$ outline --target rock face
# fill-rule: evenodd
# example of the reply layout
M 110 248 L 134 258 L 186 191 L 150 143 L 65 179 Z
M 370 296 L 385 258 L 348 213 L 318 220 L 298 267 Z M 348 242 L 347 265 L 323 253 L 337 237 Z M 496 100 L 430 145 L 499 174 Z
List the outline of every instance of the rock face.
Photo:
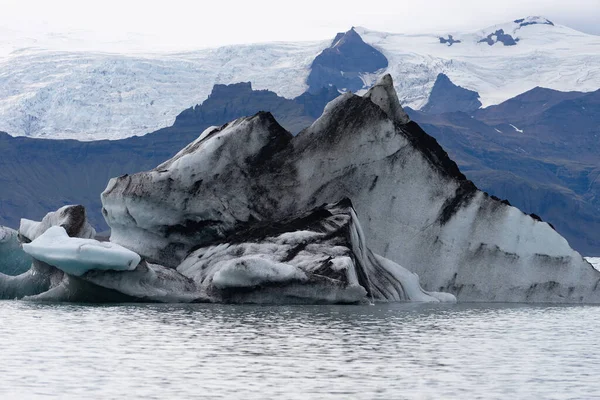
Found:
M 380 51 L 365 43 L 357 32 L 353 28 L 345 33 L 338 33 L 330 47 L 324 50 L 316 57 L 311 66 L 311 71 L 307 79 L 310 92 L 318 92 L 324 87 L 335 86 L 346 91 L 358 91 L 365 86 L 361 74 L 372 73 L 388 66 L 388 60 Z
M 491 46 L 499 42 L 506 46 L 512 46 L 516 45 L 519 39 L 515 39 L 509 34 L 505 33 L 503 29 L 499 29 L 492 33 L 491 33 L 486 37 L 478 41 L 481 43 L 486 43 Z
M 171 160 L 148 172 L 112 179 L 102 196 L 105 217 L 112 230 L 112 240 L 161 265 L 176 267 L 195 250 L 223 240 L 243 227 L 257 223 L 282 220 L 287 216 L 305 212 L 324 203 L 333 203 L 349 197 L 363 221 L 364 234 L 371 249 L 417 273 L 426 290 L 450 291 L 463 301 L 498 301 L 599 302 L 600 296 L 596 288 L 600 276 L 552 227 L 478 190 L 459 170 L 443 149 L 414 122 L 408 122 L 396 108 L 399 103 L 388 76 L 362 97 L 346 93 L 327 105 L 322 116 L 296 138 L 281 128 L 270 114 L 262 113 L 208 130 Z
M 437 114 L 460 111 L 469 113 L 479 109 L 482 105 L 479 99 L 479 94 L 475 92 L 456 85 L 449 79 L 447 75 L 440 73 L 437 77 L 428 101 L 426 105 L 420 110 L 423 112 Z

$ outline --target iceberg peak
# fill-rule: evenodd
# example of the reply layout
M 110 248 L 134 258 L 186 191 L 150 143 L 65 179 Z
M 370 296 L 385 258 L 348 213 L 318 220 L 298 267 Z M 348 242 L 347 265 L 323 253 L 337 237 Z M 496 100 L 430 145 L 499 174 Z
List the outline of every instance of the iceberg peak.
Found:
M 390 74 L 386 74 L 376 82 L 376 84 L 363 96 L 368 99 L 378 106 L 393 120 L 401 124 L 405 124 L 409 122 L 410 118 L 403 109 L 398 98 L 393 84 L 393 80 Z

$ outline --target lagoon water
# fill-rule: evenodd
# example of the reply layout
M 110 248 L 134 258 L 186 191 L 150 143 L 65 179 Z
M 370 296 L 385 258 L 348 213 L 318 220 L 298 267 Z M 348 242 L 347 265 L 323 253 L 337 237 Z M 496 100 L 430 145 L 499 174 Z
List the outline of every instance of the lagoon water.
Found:
M 490 304 L 398 304 L 367 306 L 243 306 L 221 305 L 121 305 L 99 306 L 2 301 L 0 305 L 0 399 L 54 398 L 151 399 L 484 399 L 600 399 L 600 307 Z

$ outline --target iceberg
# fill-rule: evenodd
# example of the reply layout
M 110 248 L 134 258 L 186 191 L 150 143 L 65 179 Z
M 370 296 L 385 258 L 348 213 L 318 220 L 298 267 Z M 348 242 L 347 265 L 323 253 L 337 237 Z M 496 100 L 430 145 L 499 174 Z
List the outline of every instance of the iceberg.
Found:
M 32 261 L 31 257 L 23 251 L 20 243 L 18 239 L 18 232 L 7 227 L 0 226 L 0 273 L 11 276 L 18 275 L 27 271 L 31 267 Z
M 220 293 L 218 286 L 204 286 L 215 277 L 189 271 L 196 262 L 190 254 L 218 243 L 224 245 L 238 232 L 298 215 L 325 204 L 334 204 L 345 198 L 351 199 L 353 208 L 360 217 L 366 248 L 418 275 L 424 291 L 452 293 L 460 301 L 552 302 L 600 302 L 600 274 L 549 225 L 481 191 L 465 177 L 437 142 L 406 116 L 394 91 L 391 76 L 385 76 L 363 96 L 345 93 L 328 104 L 320 118 L 295 137 L 280 126 L 271 114 L 263 112 L 211 129 L 172 158 L 150 171 L 113 178 L 102 195 L 103 214 L 112 231 L 111 240 L 139 254 L 147 261 L 188 273 L 207 292 Z M 221 285 L 242 280 L 241 265 L 234 263 L 216 276 Z M 279 259 L 268 256 L 271 276 L 301 278 L 299 272 L 277 264 Z M 252 258 L 244 279 L 258 281 L 256 258 Z M 387 270 L 391 265 L 368 255 L 377 269 Z M 401 300 L 394 288 L 387 300 Z
M 139 255 L 114 243 L 100 242 L 96 240 L 70 237 L 65 228 L 58 226 L 52 226 L 30 243 L 23 244 L 23 250 L 34 258 L 47 264 L 55 267 L 68 274 L 75 276 L 80 276 L 91 270 L 102 270 L 131 271 L 140 263 L 141 259 Z
M 277 221 L 258 223 L 237 231 L 226 239 L 195 250 L 178 266 L 177 271 L 194 280 L 202 297 L 214 302 L 257 303 L 358 303 L 400 301 L 436 302 L 456 300 L 452 294 L 428 293 L 420 287 L 418 277 L 395 263 L 372 253 L 368 247 L 358 219 L 350 201 L 345 199 L 337 203 L 320 206 L 306 213 Z
M 70 237 L 93 238 L 96 234 L 94 228 L 88 223 L 84 206 L 78 205 L 66 205 L 54 212 L 50 212 L 39 222 L 26 219 L 21 219 L 19 230 L 19 235 L 27 241 L 34 240 L 45 232 L 51 227 L 56 226 L 63 226 Z

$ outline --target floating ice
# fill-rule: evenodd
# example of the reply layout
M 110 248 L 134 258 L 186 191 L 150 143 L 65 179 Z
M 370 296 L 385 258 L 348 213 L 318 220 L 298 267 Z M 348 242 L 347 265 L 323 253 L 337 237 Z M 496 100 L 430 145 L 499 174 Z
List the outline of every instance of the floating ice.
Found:
M 405 290 L 388 271 L 390 264 L 381 261 L 372 253 L 378 253 L 417 274 L 425 290 L 450 292 L 463 301 L 575 302 L 600 302 L 599 274 L 550 226 L 480 191 L 462 173 L 437 142 L 415 123 L 404 118 L 390 76 L 385 76 L 363 97 L 347 93 L 328 104 L 322 116 L 297 136 L 292 137 L 267 112 L 239 119 L 206 134 L 154 170 L 112 179 L 102 195 L 105 217 L 112 230 L 111 240 L 135 251 L 150 261 L 173 268 L 192 279 L 211 295 L 213 266 L 219 258 L 240 257 L 238 253 L 227 254 L 220 246 L 230 243 L 232 249 L 244 255 L 265 255 L 268 249 L 248 254 L 247 237 L 232 243 L 229 236 L 241 229 L 277 222 L 320 206 L 349 198 L 361 219 L 363 239 L 353 241 L 354 265 L 340 256 L 332 256 L 332 266 L 353 265 L 348 271 L 367 271 L 357 286 L 375 297 L 390 301 L 407 299 Z M 200 264 L 205 254 L 189 255 L 196 251 L 218 251 L 222 256 L 212 257 L 205 270 L 190 271 Z M 331 250 L 324 246 L 306 260 L 312 262 Z M 297 256 L 292 257 L 293 262 L 270 255 L 271 260 L 297 266 Z M 299 266 L 310 277 L 315 271 Z M 287 231 L 311 230 L 304 226 Z M 344 285 L 352 281 L 348 272 Z M 356 293 L 344 300 L 359 298 Z
M 0 273 L 13 276 L 26 272 L 31 266 L 32 260 L 30 256 L 23 251 L 18 240 L 18 234 L 15 230 L 5 227 L 0 226 Z
M 93 238 L 96 233 L 93 227 L 88 223 L 84 206 L 79 205 L 68 205 L 62 207 L 56 211 L 50 212 L 39 222 L 26 219 L 21 219 L 19 234 L 23 237 L 30 241 L 34 240 L 45 232 L 49 228 L 53 226 L 60 226 L 64 227 L 68 235 L 72 237 L 87 238 Z
M 357 217 L 349 201 L 343 200 L 336 204 L 324 205 L 304 214 L 237 232 L 222 242 L 201 248 L 191 253 L 177 269 L 180 273 L 193 279 L 199 289 L 202 298 L 218 302 L 285 303 L 364 303 L 372 301 L 416 301 L 423 302 L 456 301 L 452 294 L 429 293 L 420 288 L 418 276 L 406 270 L 399 265 L 372 253 L 368 247 Z
M 117 244 L 106 242 L 101 242 L 91 239 L 73 238 L 69 236 L 64 228 L 57 226 L 53 226 L 48 229 L 40 236 L 29 244 L 23 244 L 23 250 L 36 259 L 53 266 L 71 275 L 80 276 L 91 270 L 108 270 L 129 271 L 135 269 L 141 259 L 139 255 Z

